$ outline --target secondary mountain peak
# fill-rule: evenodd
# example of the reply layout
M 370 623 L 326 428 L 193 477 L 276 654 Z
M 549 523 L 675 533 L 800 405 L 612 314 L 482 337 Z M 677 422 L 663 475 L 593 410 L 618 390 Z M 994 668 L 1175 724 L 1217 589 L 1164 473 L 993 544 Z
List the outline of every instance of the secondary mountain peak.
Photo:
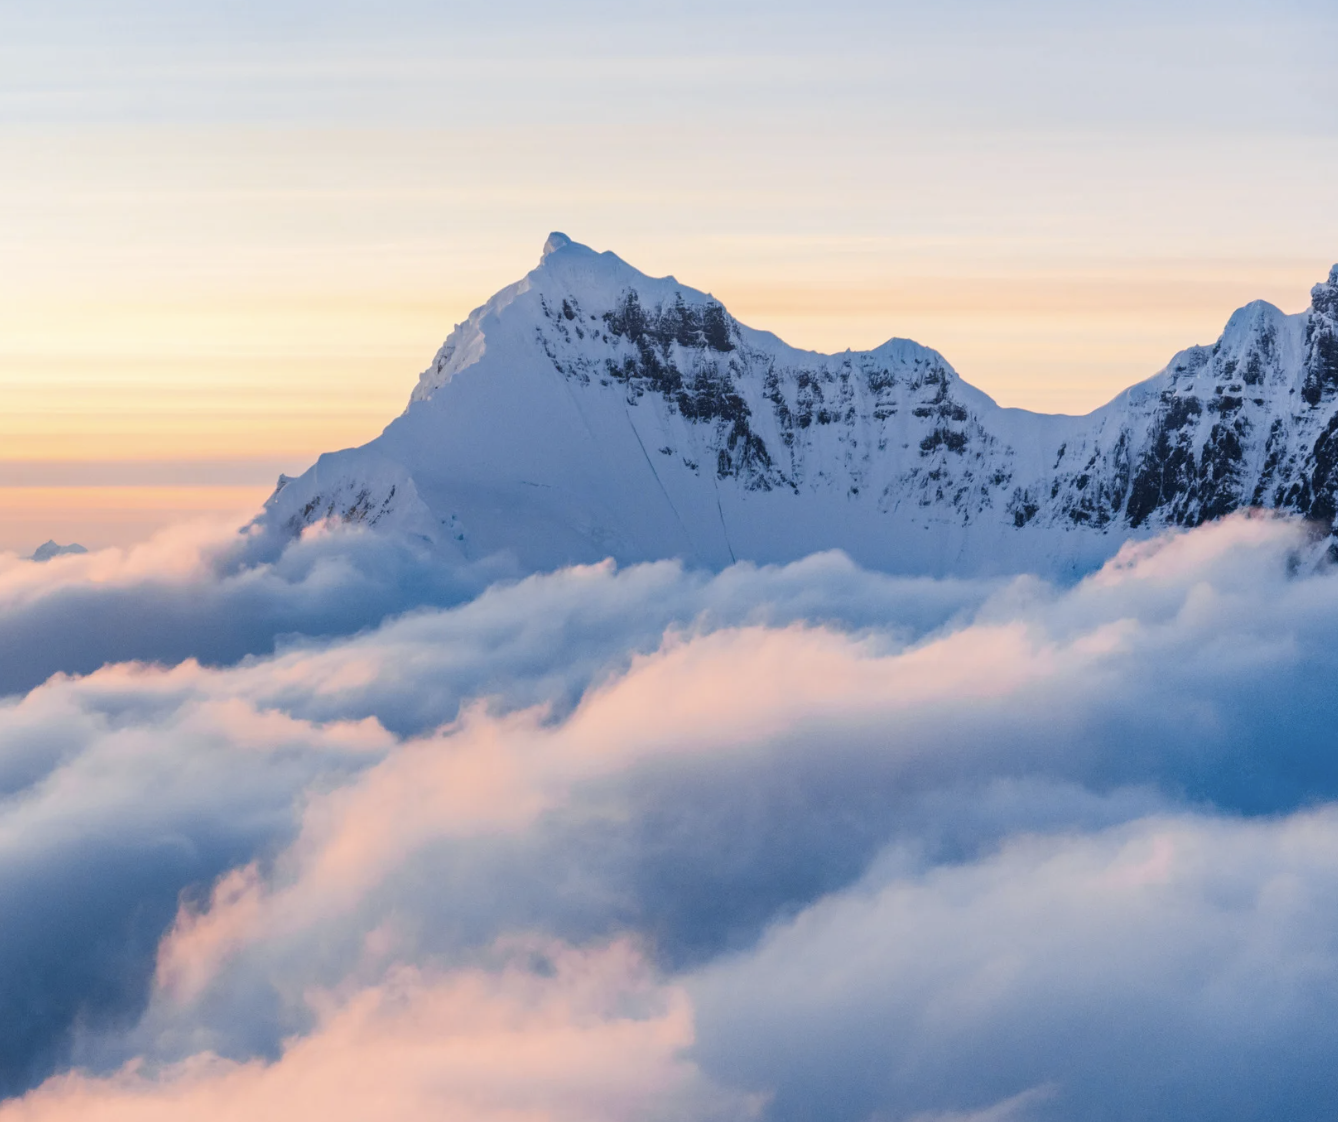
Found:
M 1331 321 L 1338 321 L 1338 263 L 1331 268 L 1328 279 L 1314 286 L 1311 293 L 1313 311 L 1326 317 Z
M 63 545 L 59 544 L 53 540 L 48 540 L 37 548 L 28 559 L 37 562 L 45 562 L 59 556 L 84 554 L 88 552 L 86 548 L 80 544 L 74 543 Z
M 272 496 L 258 526 L 277 541 L 327 517 L 414 536 L 466 559 L 505 550 L 528 570 L 612 556 L 624 562 L 678 556 L 696 565 L 719 566 L 736 559 L 784 561 L 826 548 L 842 548 L 864 564 L 907 573 L 1081 572 L 1104 561 L 1126 540 L 1178 525 L 1194 525 L 1244 507 L 1273 507 L 1331 522 L 1338 506 L 1338 268 L 1319 286 L 1309 311 L 1291 316 L 1260 300 L 1235 312 L 1215 345 L 1182 350 L 1163 371 L 1085 417 L 1048 416 L 1001 407 L 960 378 L 941 354 L 895 337 L 872 351 L 825 355 L 796 349 L 735 319 L 719 301 L 670 277 L 650 278 L 618 258 L 553 233 L 538 267 L 491 298 L 452 332 L 417 386 L 406 411 L 369 445 L 328 455 Z

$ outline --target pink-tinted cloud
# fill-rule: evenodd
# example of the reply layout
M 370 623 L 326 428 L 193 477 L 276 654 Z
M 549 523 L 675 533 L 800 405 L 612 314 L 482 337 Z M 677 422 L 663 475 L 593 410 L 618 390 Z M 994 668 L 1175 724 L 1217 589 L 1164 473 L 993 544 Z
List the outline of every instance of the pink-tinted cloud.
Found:
M 501 948 L 502 964 L 437 975 L 409 967 L 397 968 L 378 984 L 346 992 L 309 995 L 318 1012 L 313 1032 L 288 1042 L 278 1060 L 237 1063 L 204 1054 L 154 1073 L 134 1064 L 102 1079 L 76 1074 L 57 1077 L 23 1099 L 0 1106 L 0 1122 L 143 1122 L 187 1118 L 204 1122 L 241 1119 L 318 1118 L 331 1122 L 386 1118 L 412 1122 L 619 1122 L 650 1118 L 746 1118 L 755 1114 L 751 1101 L 712 1090 L 682 1053 L 693 1043 L 692 1011 L 683 991 L 657 982 L 631 944 L 624 941 L 582 951 L 542 941 Z

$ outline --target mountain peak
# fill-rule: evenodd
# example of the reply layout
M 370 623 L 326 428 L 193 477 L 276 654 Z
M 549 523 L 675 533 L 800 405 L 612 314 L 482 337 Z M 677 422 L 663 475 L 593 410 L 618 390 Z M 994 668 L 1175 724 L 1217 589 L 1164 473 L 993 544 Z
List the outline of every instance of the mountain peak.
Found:
M 548 258 L 552 254 L 574 244 L 571 238 L 563 233 L 555 231 L 550 233 L 542 248 L 541 261 Z
M 1327 281 L 1315 285 L 1311 292 L 1313 309 L 1317 312 L 1327 316 L 1332 319 L 1338 319 L 1338 263 L 1331 268 Z
M 45 562 L 58 556 L 78 554 L 83 554 L 88 552 L 85 547 L 77 543 L 61 545 L 53 540 L 48 540 L 36 549 L 29 559 L 38 562 Z

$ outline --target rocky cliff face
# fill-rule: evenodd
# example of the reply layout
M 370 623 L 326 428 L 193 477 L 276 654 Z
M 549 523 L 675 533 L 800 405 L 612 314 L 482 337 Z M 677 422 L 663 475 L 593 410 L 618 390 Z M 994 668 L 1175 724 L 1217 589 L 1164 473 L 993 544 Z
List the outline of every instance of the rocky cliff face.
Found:
M 1165 370 L 1086 417 L 1049 416 L 1003 408 L 961 380 L 940 354 L 896 338 L 872 351 L 825 355 L 797 350 L 735 321 L 718 302 L 669 278 L 649 278 L 617 259 L 552 235 L 537 269 L 481 307 L 454 331 L 416 387 L 406 412 L 366 447 L 327 455 L 299 479 L 282 481 L 256 526 L 277 541 L 327 517 L 413 535 L 468 558 L 508 550 L 528 569 L 614 556 L 623 562 L 673 556 L 714 567 L 738 558 L 781 562 L 825 548 L 843 548 L 865 564 L 897 571 L 970 574 L 1013 571 L 1080 572 L 1112 555 L 1124 541 L 1171 526 L 1192 526 L 1244 507 L 1280 508 L 1329 524 L 1338 512 L 1338 267 L 1313 292 L 1312 308 L 1292 317 L 1261 301 L 1236 311 L 1216 345 L 1183 350 Z

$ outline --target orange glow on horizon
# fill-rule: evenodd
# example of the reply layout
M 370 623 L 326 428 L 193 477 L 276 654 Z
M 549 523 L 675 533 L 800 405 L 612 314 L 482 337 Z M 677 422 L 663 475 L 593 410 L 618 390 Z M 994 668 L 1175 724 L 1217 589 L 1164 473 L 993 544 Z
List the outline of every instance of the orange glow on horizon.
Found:
M 122 547 L 147 538 L 155 531 L 172 524 L 204 516 L 234 521 L 239 527 L 257 512 L 274 487 L 270 486 L 211 486 L 189 487 L 155 486 L 0 487 L 0 551 L 27 553 L 49 538 L 66 545 L 75 540 L 89 548 L 117 545 Z
M 265 307 L 243 301 L 185 300 L 106 305 L 72 317 L 57 298 L 30 302 L 21 328 L 6 332 L 0 364 L 0 461 L 284 456 L 300 460 L 371 439 L 402 410 L 417 378 L 453 325 L 492 292 L 441 291 L 439 301 L 404 292 L 398 305 L 384 292 L 361 307 L 341 294 L 322 293 L 314 286 L 298 301 L 270 300 Z M 1230 268 L 1146 266 L 1114 274 L 890 275 L 885 264 L 866 258 L 843 279 L 841 260 L 826 260 L 818 267 L 768 271 L 763 261 L 708 254 L 696 246 L 678 275 L 716 293 L 738 318 L 798 346 L 827 351 L 872 347 L 893 336 L 912 338 L 942 352 L 966 379 L 1006 405 L 1056 412 L 1087 412 L 1164 366 L 1178 349 L 1214 339 L 1232 310 L 1252 298 L 1269 298 L 1290 312 L 1303 308 L 1319 267 L 1303 261 Z M 12 306 L 4 319 L 21 318 Z

